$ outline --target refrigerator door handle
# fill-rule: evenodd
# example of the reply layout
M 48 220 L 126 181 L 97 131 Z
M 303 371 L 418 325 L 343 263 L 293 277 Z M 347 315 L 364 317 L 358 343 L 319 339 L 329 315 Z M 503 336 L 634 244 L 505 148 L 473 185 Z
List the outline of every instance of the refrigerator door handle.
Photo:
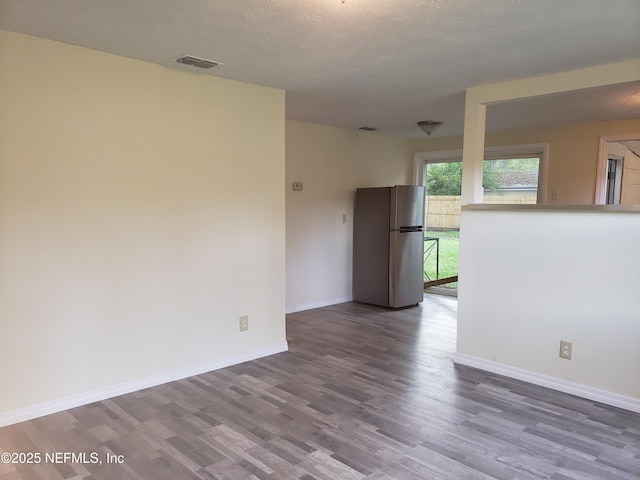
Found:
M 420 226 L 403 226 L 396 230 L 402 233 L 422 232 L 424 227 Z

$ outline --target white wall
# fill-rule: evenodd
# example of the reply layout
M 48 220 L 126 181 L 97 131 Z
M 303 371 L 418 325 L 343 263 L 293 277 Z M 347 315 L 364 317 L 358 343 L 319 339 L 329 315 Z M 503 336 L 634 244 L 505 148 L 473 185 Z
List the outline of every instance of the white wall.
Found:
M 640 377 L 637 373 L 640 362 L 640 252 L 640 213 L 612 213 L 576 211 L 519 211 L 462 211 L 460 248 L 458 334 L 457 354 L 513 367 L 635 399 L 636 408 L 640 407 Z M 558 357 L 560 340 L 573 341 L 573 359 L 569 361 Z
M 0 32 L 0 315 L 2 332 L 0 336 L 0 415 L 99 389 L 104 389 L 172 371 L 189 369 L 286 348 L 284 312 L 285 281 L 284 92 L 169 68 L 14 33 Z M 250 331 L 239 334 L 238 316 L 249 315 Z
M 286 272 L 286 311 L 303 310 L 317 306 L 348 301 L 352 298 L 352 220 L 354 193 L 357 187 L 382 186 L 411 183 L 411 158 L 410 141 L 356 131 L 352 131 L 294 121 L 286 121 L 286 229 L 287 235 Z M 292 192 L 293 181 L 303 182 L 303 191 Z M 342 217 L 346 214 L 346 223 L 342 223 Z

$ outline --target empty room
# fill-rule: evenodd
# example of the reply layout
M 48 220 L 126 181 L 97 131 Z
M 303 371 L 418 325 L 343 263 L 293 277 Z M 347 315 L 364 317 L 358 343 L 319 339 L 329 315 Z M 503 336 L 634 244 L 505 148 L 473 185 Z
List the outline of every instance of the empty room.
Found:
M 0 479 L 478 479 L 640 479 L 640 32 L 638 0 L 505 1 L 383 0 L 142 0 L 138 1 L 0 0 Z M 372 217 L 385 223 L 384 243 L 396 246 L 406 233 L 418 236 L 418 259 L 381 257 L 372 237 L 361 235 L 363 190 L 419 191 L 416 226 L 392 225 L 398 202 Z M 374 263 L 382 268 L 383 302 L 363 297 L 360 284 L 373 282 Z M 409 269 L 419 298 L 395 304 L 396 287 Z M 362 252 L 378 252 L 363 262 Z

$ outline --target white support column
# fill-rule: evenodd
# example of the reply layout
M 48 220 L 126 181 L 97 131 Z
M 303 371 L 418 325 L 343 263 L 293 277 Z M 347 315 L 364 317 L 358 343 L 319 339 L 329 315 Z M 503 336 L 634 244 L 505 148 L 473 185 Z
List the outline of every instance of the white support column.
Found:
M 622 62 L 538 77 L 534 77 L 475 87 L 471 87 L 466 90 L 463 153 L 462 204 L 482 203 L 482 164 L 484 153 L 484 143 L 486 112 L 486 105 L 518 99 L 566 92 L 640 80 L 640 60 L 631 60 Z
M 474 96 L 467 90 L 466 96 L 463 149 L 462 174 L 462 190 L 461 195 L 462 205 L 478 203 L 482 203 L 483 199 L 482 177 L 483 169 L 486 110 L 486 106 L 477 102 Z

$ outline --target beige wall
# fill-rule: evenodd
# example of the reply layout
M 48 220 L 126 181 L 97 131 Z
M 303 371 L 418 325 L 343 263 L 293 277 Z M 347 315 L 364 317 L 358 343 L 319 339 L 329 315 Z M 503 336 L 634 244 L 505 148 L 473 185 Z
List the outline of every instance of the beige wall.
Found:
M 626 205 L 640 205 L 640 158 L 631 151 L 628 148 L 624 158 L 621 200 L 621 204 Z
M 3 329 L 0 338 L 0 413 L 167 372 L 272 349 L 286 348 L 284 314 L 285 279 L 284 92 L 169 68 L 9 32 L 0 32 L 0 317 Z M 250 331 L 239 334 L 238 316 L 249 315 Z
M 286 121 L 286 206 L 287 255 L 286 262 L 287 280 L 286 309 L 292 311 L 351 300 L 352 294 L 352 220 L 354 193 L 356 188 L 411 183 L 411 151 L 409 141 L 356 131 L 352 131 L 293 121 Z M 303 191 L 292 192 L 293 181 L 303 182 Z M 346 214 L 346 223 L 341 222 Z
M 547 202 L 561 204 L 594 204 L 596 169 L 598 153 L 599 137 L 609 135 L 640 134 L 640 119 L 619 121 L 575 124 L 566 126 L 537 128 L 487 133 L 485 143 L 486 147 L 538 143 L 549 143 L 549 158 L 547 188 Z M 413 140 L 412 151 L 419 152 L 458 149 L 462 148 L 462 136 L 440 138 Z M 552 191 L 558 192 L 558 201 L 551 200 Z

